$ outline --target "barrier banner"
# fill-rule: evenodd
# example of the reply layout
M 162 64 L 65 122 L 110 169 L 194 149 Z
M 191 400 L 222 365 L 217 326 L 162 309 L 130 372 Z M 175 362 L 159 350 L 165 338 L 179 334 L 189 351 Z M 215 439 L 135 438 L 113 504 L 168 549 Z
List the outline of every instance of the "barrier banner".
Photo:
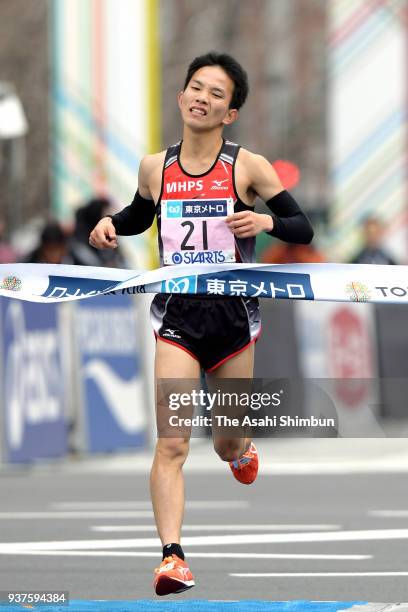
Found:
M 61 363 L 60 342 L 57 319 L 57 308 L 54 304 L 44 305 L 26 303 L 13 300 L 1 299 L 1 352 L 3 356 L 1 391 L 4 410 L 3 417 L 4 458 L 6 462 L 27 462 L 42 458 L 61 457 L 66 453 L 67 443 L 67 429 L 64 416 L 63 399 L 64 394 Z
M 117 296 L 100 296 L 92 300 L 85 300 L 78 303 L 75 314 L 76 339 L 79 357 L 79 380 L 83 409 L 83 430 L 84 450 L 89 453 L 106 452 L 145 446 L 147 439 L 147 401 L 141 369 L 141 348 L 138 339 L 138 324 L 135 305 L 130 296 L 121 294 Z
M 166 266 L 149 272 L 133 270 L 42 264 L 0 264 L 0 295 L 36 302 L 58 302 L 79 299 L 109 293 L 165 293 L 243 296 L 266 298 L 350 302 L 393 303 L 408 303 L 408 266 L 365 265 L 359 264 L 287 264 L 275 265 L 253 264 L 203 264 Z

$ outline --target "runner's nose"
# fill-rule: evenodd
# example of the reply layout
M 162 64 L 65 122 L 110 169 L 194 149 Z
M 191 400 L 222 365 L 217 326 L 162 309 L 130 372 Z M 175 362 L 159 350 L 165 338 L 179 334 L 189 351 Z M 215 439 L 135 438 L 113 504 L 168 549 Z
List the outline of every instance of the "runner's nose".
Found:
M 200 92 L 200 94 L 196 96 L 196 102 L 200 104 L 207 105 L 208 103 L 207 95 L 205 93 L 201 92 Z

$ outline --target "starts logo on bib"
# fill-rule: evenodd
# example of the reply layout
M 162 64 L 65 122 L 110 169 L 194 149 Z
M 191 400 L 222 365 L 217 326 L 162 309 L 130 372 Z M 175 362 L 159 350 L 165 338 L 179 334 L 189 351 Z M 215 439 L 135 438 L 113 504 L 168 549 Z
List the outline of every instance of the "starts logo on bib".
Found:
M 193 264 L 217 264 L 235 262 L 235 255 L 234 251 L 220 251 L 188 251 L 174 252 L 170 254 L 170 258 L 167 254 L 164 260 L 166 265 Z

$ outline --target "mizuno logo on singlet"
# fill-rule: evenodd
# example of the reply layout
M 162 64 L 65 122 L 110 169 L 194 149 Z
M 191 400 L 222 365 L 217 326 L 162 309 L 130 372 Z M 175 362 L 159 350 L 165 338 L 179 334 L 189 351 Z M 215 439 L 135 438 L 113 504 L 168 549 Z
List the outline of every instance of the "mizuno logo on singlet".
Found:
M 230 188 L 229 187 L 222 184 L 229 181 L 229 179 L 219 180 L 215 180 L 215 178 L 212 182 L 213 184 L 210 189 L 213 190 L 227 190 Z
M 194 181 L 193 179 L 188 181 L 178 181 L 170 182 L 166 184 L 166 192 L 168 193 L 184 191 L 185 192 L 192 191 L 194 188 L 197 192 L 203 189 L 203 181 L 201 180 Z

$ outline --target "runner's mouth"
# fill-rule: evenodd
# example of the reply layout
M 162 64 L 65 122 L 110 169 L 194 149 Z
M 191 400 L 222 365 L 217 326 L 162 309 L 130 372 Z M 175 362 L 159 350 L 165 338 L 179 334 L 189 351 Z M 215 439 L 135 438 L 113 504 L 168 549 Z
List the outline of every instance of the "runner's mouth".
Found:
M 196 106 L 192 106 L 190 109 L 190 113 L 196 116 L 205 116 L 207 115 L 207 111 L 204 108 Z

